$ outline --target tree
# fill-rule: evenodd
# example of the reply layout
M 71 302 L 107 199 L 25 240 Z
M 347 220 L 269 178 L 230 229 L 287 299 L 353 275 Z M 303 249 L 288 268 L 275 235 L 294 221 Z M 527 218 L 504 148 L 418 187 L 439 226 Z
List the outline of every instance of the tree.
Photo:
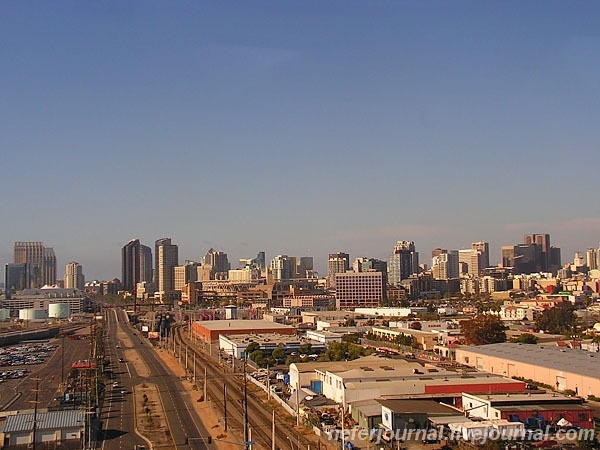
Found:
M 251 343 L 247 345 L 245 354 L 249 355 L 256 351 L 260 349 L 260 345 L 259 344 L 255 342 L 251 342 Z
M 523 344 L 537 344 L 538 340 L 538 338 L 532 334 L 528 333 L 523 333 L 513 340 L 515 342 Z
M 415 330 L 422 330 L 422 326 L 421 322 L 415 321 L 410 324 L 410 329 Z
M 256 350 L 249 354 L 249 358 L 259 367 L 264 367 L 266 364 L 263 351 L 261 350 Z
M 285 359 L 286 356 L 282 344 L 279 345 L 273 350 L 271 356 L 273 359 L 278 361 L 281 360 Z
M 298 351 L 302 354 L 308 354 L 311 352 L 312 346 L 310 343 L 305 343 L 300 345 Z
M 556 334 L 567 334 L 572 333 L 575 329 L 577 320 L 574 313 L 575 307 L 569 303 L 565 302 L 559 306 L 547 309 L 540 315 L 536 321 L 536 326 L 538 330 L 542 330 L 549 333 Z
M 506 338 L 505 327 L 499 317 L 491 314 L 480 314 L 472 319 L 461 322 L 461 331 L 466 340 L 469 344 L 480 345 L 495 343 L 505 342 Z

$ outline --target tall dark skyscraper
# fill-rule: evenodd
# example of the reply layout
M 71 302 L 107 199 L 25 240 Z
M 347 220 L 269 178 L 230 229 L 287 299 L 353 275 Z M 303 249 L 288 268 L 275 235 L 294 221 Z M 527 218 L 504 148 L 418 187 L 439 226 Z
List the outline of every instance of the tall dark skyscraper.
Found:
M 24 290 L 29 287 L 29 269 L 26 263 L 10 263 L 5 265 L 5 290 L 8 296 L 13 293 Z
M 29 288 L 39 288 L 45 285 L 52 285 L 56 284 L 57 263 L 55 254 L 53 249 L 45 247 L 42 242 L 16 242 L 14 246 L 14 264 L 27 264 L 29 272 L 28 279 Z
M 141 245 L 139 239 L 133 239 L 122 248 L 122 285 L 124 290 L 132 293 L 135 292 L 136 286 L 141 278 L 141 266 L 140 262 L 141 250 Z

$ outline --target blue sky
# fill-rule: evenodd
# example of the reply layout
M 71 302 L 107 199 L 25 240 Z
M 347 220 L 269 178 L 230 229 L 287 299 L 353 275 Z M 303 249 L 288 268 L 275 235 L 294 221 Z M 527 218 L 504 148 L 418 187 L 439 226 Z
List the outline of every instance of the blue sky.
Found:
M 590 1 L 275 1 L 93 1 L 0 1 L 0 138 L 3 200 L 0 233 L 0 261 L 10 262 L 14 241 L 40 240 L 56 249 L 60 275 L 69 260 L 82 262 L 87 278 L 109 278 L 120 275 L 120 247 L 135 236 L 147 244 L 167 235 L 180 245 L 180 259 L 197 259 L 212 246 L 228 253 L 232 261 L 266 250 L 269 258 L 279 253 L 313 256 L 322 272 L 327 253 L 345 250 L 353 256 L 387 257 L 396 240 L 414 240 L 426 263 L 433 248 L 465 248 L 478 239 L 491 242 L 492 262 L 498 262 L 500 245 L 519 243 L 524 233 L 551 233 L 553 243 L 563 249 L 563 262 L 600 241 L 600 203 L 598 199 L 598 160 L 600 141 L 600 4 Z

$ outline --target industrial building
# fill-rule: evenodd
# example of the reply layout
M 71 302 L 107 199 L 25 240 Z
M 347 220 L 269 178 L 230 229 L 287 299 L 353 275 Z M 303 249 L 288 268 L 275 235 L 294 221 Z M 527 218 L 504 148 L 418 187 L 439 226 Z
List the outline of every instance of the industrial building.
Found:
M 478 393 L 511 392 L 525 392 L 526 383 L 483 372 L 468 371 L 447 369 L 430 364 L 423 365 L 418 362 L 383 358 L 371 355 L 351 361 L 321 362 L 312 362 L 289 365 L 290 386 L 304 388 L 315 394 L 321 394 L 343 405 L 353 402 L 389 396 L 410 395 L 441 396 L 453 399 L 454 406 L 460 406 L 462 392 Z
M 41 410 L 36 413 L 32 411 L 26 412 L 15 411 L 13 415 L 11 412 L 7 413 L 6 419 L 0 431 L 0 438 L 3 443 L 8 446 L 27 445 L 33 445 L 35 435 L 35 443 L 58 443 L 66 441 L 80 441 L 84 438 L 85 422 L 85 412 L 80 410 L 45 411 Z M 33 427 L 34 421 L 36 424 L 36 429 L 34 434 Z
M 192 331 L 195 336 L 201 340 L 208 343 L 219 340 L 220 335 L 236 335 L 254 333 L 258 335 L 272 333 L 277 333 L 281 335 L 287 335 L 291 336 L 296 334 L 296 328 L 294 327 L 264 320 L 210 320 L 208 321 L 198 321 L 192 323 Z
M 579 350 L 549 345 L 541 345 L 510 343 L 499 343 L 479 346 L 464 346 L 456 349 L 456 361 L 483 371 L 508 377 L 517 377 L 530 380 L 550 386 L 559 391 L 571 390 L 584 397 L 592 395 L 600 397 L 600 354 Z

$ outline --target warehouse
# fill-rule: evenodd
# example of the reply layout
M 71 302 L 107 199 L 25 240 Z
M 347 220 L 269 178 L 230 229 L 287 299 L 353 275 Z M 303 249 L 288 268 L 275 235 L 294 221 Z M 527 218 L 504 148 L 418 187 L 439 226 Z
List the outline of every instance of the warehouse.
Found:
M 600 396 L 600 354 L 579 350 L 549 345 L 541 345 L 509 343 L 501 343 L 488 345 L 461 347 L 456 349 L 456 361 L 483 371 L 508 377 L 516 377 L 541 383 L 552 387 L 559 391 L 572 391 L 579 395 L 586 397 L 591 395 Z

